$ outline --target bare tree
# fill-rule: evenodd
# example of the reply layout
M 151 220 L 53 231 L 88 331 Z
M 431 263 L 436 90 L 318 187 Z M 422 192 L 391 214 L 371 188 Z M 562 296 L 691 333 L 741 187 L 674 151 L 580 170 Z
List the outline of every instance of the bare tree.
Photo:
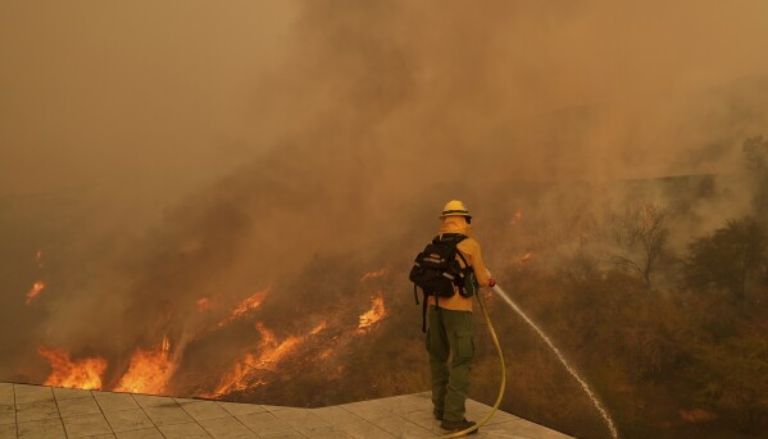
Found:
M 652 276 L 665 252 L 668 235 L 668 230 L 665 224 L 667 217 L 667 211 L 654 203 L 644 203 L 627 208 L 623 215 L 614 218 L 615 225 L 614 234 L 615 241 L 624 250 L 624 254 L 613 255 L 613 260 L 621 268 L 638 273 L 643 279 L 648 289 L 652 288 Z
M 685 265 L 686 283 L 695 289 L 702 290 L 713 287 L 730 291 L 735 299 L 742 301 L 746 298 L 750 284 L 760 286 L 760 290 L 764 291 L 768 280 L 765 275 L 768 271 L 768 234 L 763 223 L 752 217 L 746 217 L 741 219 L 728 221 L 727 225 L 715 231 L 712 235 L 699 238 L 690 245 L 690 254 Z
M 752 190 L 753 203 L 756 216 L 764 221 L 768 218 L 768 139 L 760 136 L 746 139 L 743 144 L 744 162 L 745 167 L 753 185 Z

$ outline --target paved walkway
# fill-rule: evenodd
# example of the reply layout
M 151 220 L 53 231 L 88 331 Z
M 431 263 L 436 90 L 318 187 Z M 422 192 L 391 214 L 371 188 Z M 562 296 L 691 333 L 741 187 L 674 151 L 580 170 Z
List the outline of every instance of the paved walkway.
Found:
M 433 438 L 443 432 L 431 416 L 431 405 L 428 392 L 312 409 L 152 396 L 144 395 L 56 388 L 0 382 L 0 438 L 53 439 L 66 438 L 174 439 L 215 438 L 300 439 L 307 438 L 330 439 L 358 438 L 362 439 Z M 472 438 L 563 439 L 567 436 L 504 412 L 500 412 Z M 490 408 L 474 401 L 467 401 L 468 419 L 479 420 Z

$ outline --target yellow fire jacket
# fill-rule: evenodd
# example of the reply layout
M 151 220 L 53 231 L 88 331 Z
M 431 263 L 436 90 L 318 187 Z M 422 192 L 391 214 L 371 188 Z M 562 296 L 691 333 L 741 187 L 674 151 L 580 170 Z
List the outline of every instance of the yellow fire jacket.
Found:
M 449 216 L 444 218 L 439 233 L 461 233 L 469 237 L 460 242 L 457 247 L 473 270 L 479 285 L 485 287 L 489 285 L 490 276 L 483 260 L 480 245 L 471 235 L 471 228 L 463 216 Z M 466 298 L 460 295 L 457 288 L 456 293 L 450 298 L 439 297 L 439 306 L 446 309 L 464 311 L 473 311 L 473 298 Z M 428 296 L 428 305 L 435 305 L 435 298 L 432 296 Z M 457 254 L 460 265 L 464 267 L 463 263 Z

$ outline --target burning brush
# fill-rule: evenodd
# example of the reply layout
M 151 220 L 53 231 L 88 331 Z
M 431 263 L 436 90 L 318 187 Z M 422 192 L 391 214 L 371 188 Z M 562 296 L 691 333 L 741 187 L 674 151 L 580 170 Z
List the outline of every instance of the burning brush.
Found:
M 44 383 L 58 386 L 87 389 L 109 389 L 113 391 L 152 394 L 168 394 L 171 390 L 171 383 L 181 364 L 183 351 L 189 342 L 201 340 L 223 330 L 234 322 L 253 317 L 270 295 L 270 287 L 257 291 L 234 305 L 222 319 L 213 317 L 217 304 L 208 297 L 196 299 L 194 305 L 196 319 L 211 323 L 201 324 L 199 330 L 186 332 L 173 345 L 170 337 L 166 334 L 155 346 L 135 348 L 124 372 L 113 386 L 103 381 L 108 368 L 108 361 L 100 356 L 72 360 L 69 353 L 60 349 L 38 348 L 38 353 L 49 362 L 52 371 Z M 345 328 L 343 319 L 319 320 L 303 334 L 291 334 L 280 337 L 262 321 L 257 320 L 252 324 L 259 337 L 256 346 L 245 351 L 221 377 L 211 391 L 198 392 L 197 396 L 212 398 L 223 398 L 230 394 L 257 388 L 270 383 L 272 378 L 284 371 L 284 365 L 289 361 L 299 364 L 299 359 L 313 352 L 315 361 L 329 362 L 338 353 L 339 349 L 359 337 L 371 333 L 388 314 L 383 295 L 380 290 L 371 298 L 370 307 L 359 315 L 357 325 Z M 362 275 L 361 282 L 384 276 L 385 270 Z M 334 326 L 328 322 L 340 322 Z

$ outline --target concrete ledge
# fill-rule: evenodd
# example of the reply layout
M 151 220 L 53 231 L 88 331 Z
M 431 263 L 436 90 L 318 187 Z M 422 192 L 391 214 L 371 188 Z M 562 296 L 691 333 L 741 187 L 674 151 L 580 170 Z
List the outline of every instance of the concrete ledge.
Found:
M 69 439 L 80 438 L 158 439 L 239 439 L 243 438 L 272 439 L 346 439 L 434 438 L 444 433 L 431 415 L 430 392 L 392 397 L 313 409 L 227 402 L 96 391 L 89 391 L 0 382 L 0 439 L 11 438 Z M 563 439 L 571 437 L 504 412 L 500 411 L 474 438 Z M 467 403 L 468 419 L 480 420 L 491 408 L 469 399 Z

